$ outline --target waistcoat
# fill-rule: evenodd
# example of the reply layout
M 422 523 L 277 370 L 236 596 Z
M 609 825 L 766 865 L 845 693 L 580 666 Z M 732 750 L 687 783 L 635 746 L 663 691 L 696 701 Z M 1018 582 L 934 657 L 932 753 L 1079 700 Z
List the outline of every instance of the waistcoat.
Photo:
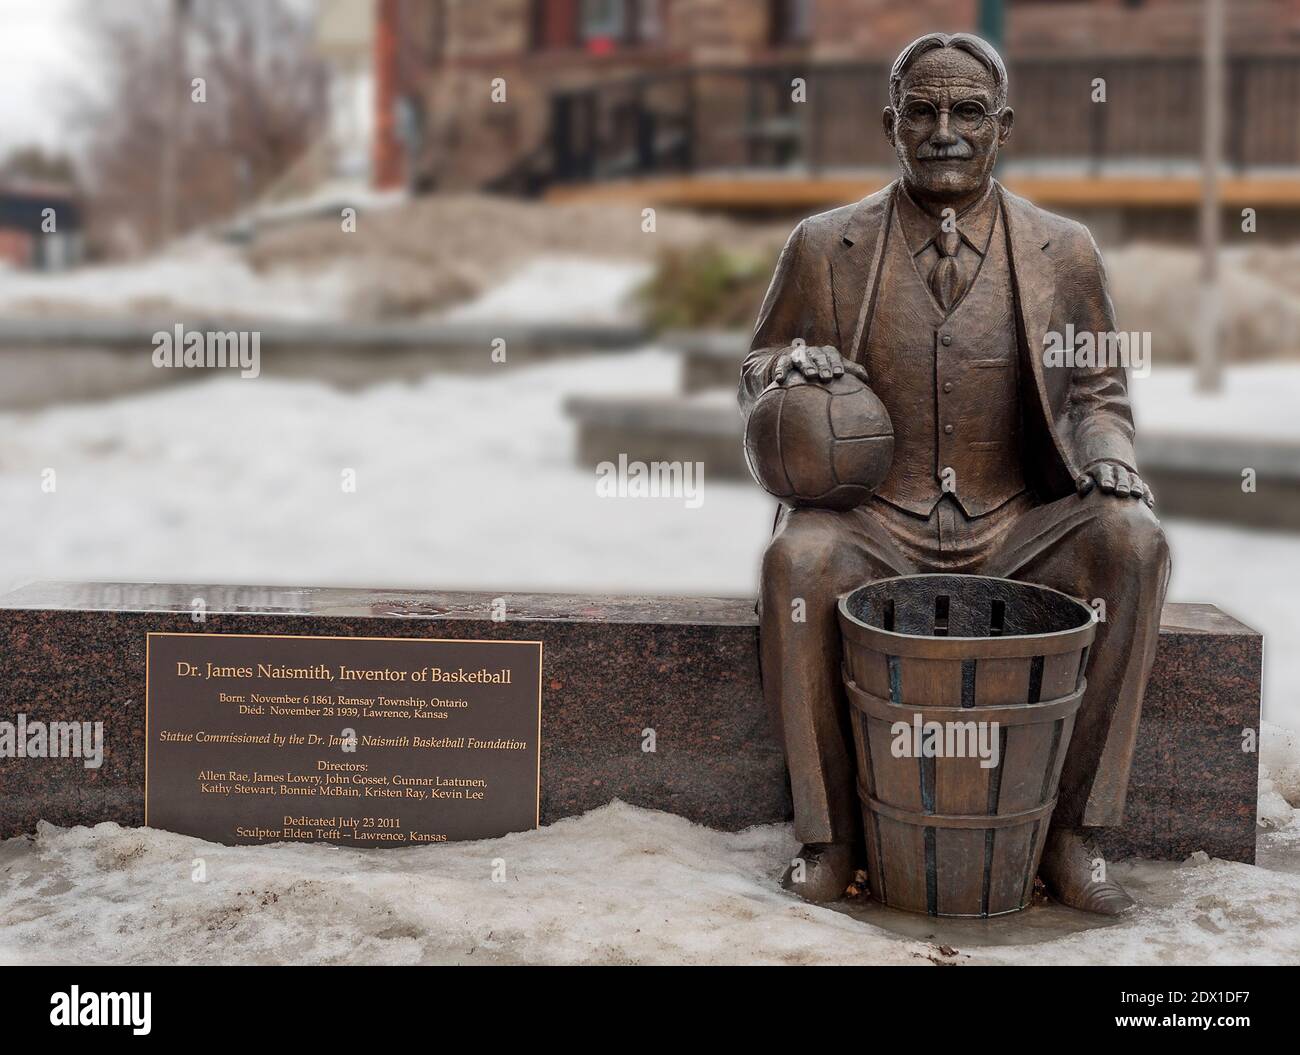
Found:
M 947 314 L 939 305 L 919 271 L 895 210 L 887 233 L 865 359 L 870 385 L 889 411 L 895 432 L 895 451 L 891 469 L 875 494 L 894 505 L 927 517 L 944 493 L 951 492 L 967 516 L 975 517 L 994 509 L 1026 489 L 1020 447 L 1020 410 L 1015 316 L 1005 224 L 999 207 L 985 256 L 968 290 Z

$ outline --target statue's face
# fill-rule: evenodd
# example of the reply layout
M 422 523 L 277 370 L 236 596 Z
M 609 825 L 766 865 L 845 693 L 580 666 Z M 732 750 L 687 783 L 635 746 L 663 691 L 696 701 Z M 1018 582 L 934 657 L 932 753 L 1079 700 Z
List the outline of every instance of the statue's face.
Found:
M 1013 115 L 1009 108 L 997 111 L 996 84 L 992 72 L 971 55 L 957 48 L 938 48 L 925 53 L 908 70 L 901 81 L 898 107 L 884 110 L 885 134 L 895 148 L 907 186 L 914 194 L 937 203 L 958 202 L 981 193 L 991 177 L 1000 145 L 1009 137 Z

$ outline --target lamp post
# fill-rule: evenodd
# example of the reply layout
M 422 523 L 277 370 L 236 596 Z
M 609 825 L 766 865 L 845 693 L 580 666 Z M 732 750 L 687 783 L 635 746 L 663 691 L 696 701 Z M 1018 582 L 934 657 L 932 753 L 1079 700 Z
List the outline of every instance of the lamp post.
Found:
M 1203 0 L 1204 29 L 1203 34 L 1203 125 L 1200 224 L 1201 257 L 1200 280 L 1200 324 L 1196 353 L 1196 388 L 1202 391 L 1216 391 L 1222 388 L 1222 367 L 1221 344 L 1222 329 L 1218 266 L 1220 238 L 1220 200 L 1218 178 L 1222 157 L 1224 126 L 1224 0 Z
M 183 94 L 185 55 L 191 0 L 173 0 L 170 15 L 170 75 L 166 101 L 166 121 L 160 161 L 159 196 L 159 234 L 161 243 L 169 241 L 177 233 L 178 215 L 180 154 L 185 100 Z

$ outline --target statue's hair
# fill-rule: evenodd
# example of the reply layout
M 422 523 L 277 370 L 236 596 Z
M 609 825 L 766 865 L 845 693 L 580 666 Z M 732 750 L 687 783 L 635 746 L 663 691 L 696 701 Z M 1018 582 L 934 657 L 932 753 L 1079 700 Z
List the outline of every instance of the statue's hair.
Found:
M 954 48 L 968 53 L 989 70 L 995 80 L 995 105 L 1000 108 L 1006 104 L 1008 96 L 1008 76 L 1005 64 L 995 48 L 985 40 L 973 34 L 965 33 L 950 34 L 935 32 L 921 36 L 905 47 L 895 60 L 889 77 L 889 97 L 891 105 L 898 106 L 901 82 L 908 69 L 922 56 L 931 51 L 943 48 Z

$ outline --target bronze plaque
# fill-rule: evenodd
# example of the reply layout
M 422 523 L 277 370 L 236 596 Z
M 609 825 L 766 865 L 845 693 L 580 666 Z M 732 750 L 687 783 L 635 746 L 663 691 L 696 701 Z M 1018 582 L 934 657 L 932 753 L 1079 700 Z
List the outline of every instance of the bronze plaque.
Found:
M 150 632 L 147 645 L 145 824 L 226 844 L 290 841 L 392 847 L 491 837 L 536 827 L 538 820 L 542 642 Z

